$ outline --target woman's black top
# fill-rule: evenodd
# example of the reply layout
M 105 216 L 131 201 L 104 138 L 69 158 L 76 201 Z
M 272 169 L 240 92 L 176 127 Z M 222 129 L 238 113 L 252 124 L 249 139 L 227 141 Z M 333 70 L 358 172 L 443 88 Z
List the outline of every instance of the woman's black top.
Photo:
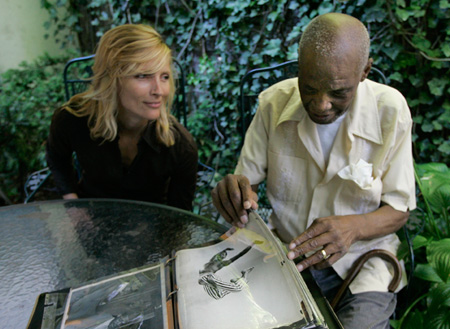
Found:
M 114 141 L 93 140 L 90 136 L 90 131 L 88 125 L 88 117 L 78 117 L 63 109 L 58 109 L 53 116 L 46 148 L 47 152 L 46 157 L 60 194 L 77 193 L 80 198 L 115 198 L 145 201 L 164 204 L 188 210 L 192 210 L 192 203 L 194 196 L 198 165 L 198 156 L 196 144 L 191 135 L 182 125 L 175 120 L 171 121 L 175 139 L 175 144 L 168 148 L 156 140 L 155 124 L 150 122 L 138 144 L 138 153 L 131 165 L 127 168 L 122 164 L 121 155 L 118 143 L 119 135 Z M 79 165 L 81 175 L 77 175 L 73 165 L 74 152 Z

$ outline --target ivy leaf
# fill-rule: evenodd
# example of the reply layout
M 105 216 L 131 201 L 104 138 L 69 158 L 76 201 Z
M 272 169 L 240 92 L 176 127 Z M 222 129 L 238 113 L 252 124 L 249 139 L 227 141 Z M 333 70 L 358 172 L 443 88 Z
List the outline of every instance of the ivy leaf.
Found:
M 297 2 L 293 1 L 292 1 L 289 3 L 289 7 L 288 7 L 290 10 L 294 10 L 298 8 L 299 6 L 299 4 Z
M 449 9 L 450 7 L 450 1 L 446 0 L 440 0 L 439 3 L 439 8 L 442 9 Z
M 430 123 L 425 123 L 421 125 L 421 128 L 423 132 L 433 132 L 434 130 L 434 126 Z
M 379 9 L 380 8 L 374 9 L 376 8 L 372 8 L 368 9 L 366 21 L 369 23 L 374 22 L 382 22 L 385 18 L 387 15 L 388 14 L 384 11 Z
M 319 15 L 325 14 L 331 12 L 333 9 L 333 3 L 331 2 L 322 1 L 320 5 L 318 11 Z
M 177 18 L 177 22 L 182 25 L 184 25 L 190 22 L 190 17 L 186 17 L 178 16 Z
M 396 46 L 386 47 L 385 48 L 381 50 L 394 61 L 395 61 L 401 50 L 401 49 L 398 45 L 394 45 Z
M 419 18 L 425 16 L 426 11 L 424 10 L 419 10 L 417 7 L 414 11 L 414 16 L 415 18 Z
M 278 15 L 278 13 L 276 12 L 272 12 L 268 15 L 268 19 L 273 22 L 274 21 L 277 19 Z
M 445 154 L 450 154 L 450 141 L 445 141 L 438 147 L 438 151 L 439 151 Z
M 439 131 L 443 129 L 443 127 L 441 123 L 436 120 L 435 119 L 432 123 L 434 127 L 435 132 L 436 131 Z
M 418 115 L 413 118 L 413 122 L 419 124 L 423 123 L 423 117 L 422 115 Z M 412 101 L 414 102 L 410 102 L 410 106 L 412 107 L 416 105 L 416 104 L 418 104 L 417 100 Z M 414 103 L 415 105 L 413 105 Z
M 267 55 L 273 57 L 274 57 L 279 54 L 281 43 L 281 39 L 273 39 L 271 40 L 270 40 L 266 47 L 261 53 L 263 55 Z
M 398 8 L 396 8 L 395 12 L 398 17 L 403 21 L 407 21 L 409 17 L 414 15 L 414 11 L 407 10 Z
M 399 82 L 403 82 L 403 75 L 401 73 L 397 72 L 394 73 L 389 76 L 390 81 L 391 80 L 394 80 Z
M 450 57 L 450 44 L 446 43 L 444 43 L 441 48 L 442 51 L 446 57 Z
M 228 24 L 231 25 L 234 23 L 239 22 L 240 20 L 240 18 L 236 16 L 228 16 L 227 21 Z
M 443 95 L 443 91 L 446 85 L 447 81 L 447 79 L 445 79 L 433 78 L 432 80 L 428 81 L 428 85 L 431 93 L 436 96 L 441 96 Z
M 412 37 L 412 41 L 417 48 L 423 51 L 428 53 L 430 52 L 431 42 L 428 40 L 426 38 L 423 32 L 419 32 L 421 33 L 416 34 Z M 435 54 L 430 54 L 428 55 L 432 56 Z
M 78 21 L 78 17 L 75 15 L 70 15 L 66 20 L 66 25 L 67 23 L 70 27 L 71 26 L 77 23 Z
M 411 83 L 414 87 L 419 87 L 423 85 L 423 78 L 418 76 L 412 75 L 411 74 L 408 78 Z

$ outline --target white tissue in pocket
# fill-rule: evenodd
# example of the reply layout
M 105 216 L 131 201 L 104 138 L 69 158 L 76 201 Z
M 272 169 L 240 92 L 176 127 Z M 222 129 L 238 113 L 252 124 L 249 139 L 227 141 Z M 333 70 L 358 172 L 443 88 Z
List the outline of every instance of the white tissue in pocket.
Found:
M 361 158 L 356 164 L 352 164 L 340 170 L 338 174 L 342 179 L 354 181 L 359 186 L 363 189 L 369 189 L 373 181 L 372 173 L 373 165 L 368 163 Z

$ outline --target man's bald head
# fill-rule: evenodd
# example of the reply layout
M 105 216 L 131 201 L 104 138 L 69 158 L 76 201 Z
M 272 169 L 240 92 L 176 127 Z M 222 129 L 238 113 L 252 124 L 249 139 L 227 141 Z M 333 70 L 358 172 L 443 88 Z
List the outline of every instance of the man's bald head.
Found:
M 366 65 L 369 57 L 370 41 L 369 35 L 366 28 L 360 21 L 353 17 L 345 14 L 335 13 L 330 13 L 316 17 L 311 21 L 302 35 L 299 45 L 299 60 L 302 61 L 303 55 L 307 52 L 313 52 L 319 58 L 333 60 L 345 55 L 352 54 L 357 59 L 356 67 L 361 73 Z

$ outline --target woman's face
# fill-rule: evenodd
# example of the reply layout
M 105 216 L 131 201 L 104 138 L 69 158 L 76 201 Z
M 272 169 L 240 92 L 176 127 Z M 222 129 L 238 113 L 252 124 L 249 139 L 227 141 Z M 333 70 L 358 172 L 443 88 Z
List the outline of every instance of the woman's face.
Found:
M 142 73 L 138 73 L 132 76 L 121 79 L 119 94 L 119 119 L 128 125 L 137 125 L 146 123 L 149 120 L 154 120 L 160 117 L 161 111 L 165 111 L 168 98 L 170 91 L 170 75 L 171 73 L 169 60 L 161 70 L 153 74 L 146 74 L 154 63 L 148 63 L 142 67 Z

